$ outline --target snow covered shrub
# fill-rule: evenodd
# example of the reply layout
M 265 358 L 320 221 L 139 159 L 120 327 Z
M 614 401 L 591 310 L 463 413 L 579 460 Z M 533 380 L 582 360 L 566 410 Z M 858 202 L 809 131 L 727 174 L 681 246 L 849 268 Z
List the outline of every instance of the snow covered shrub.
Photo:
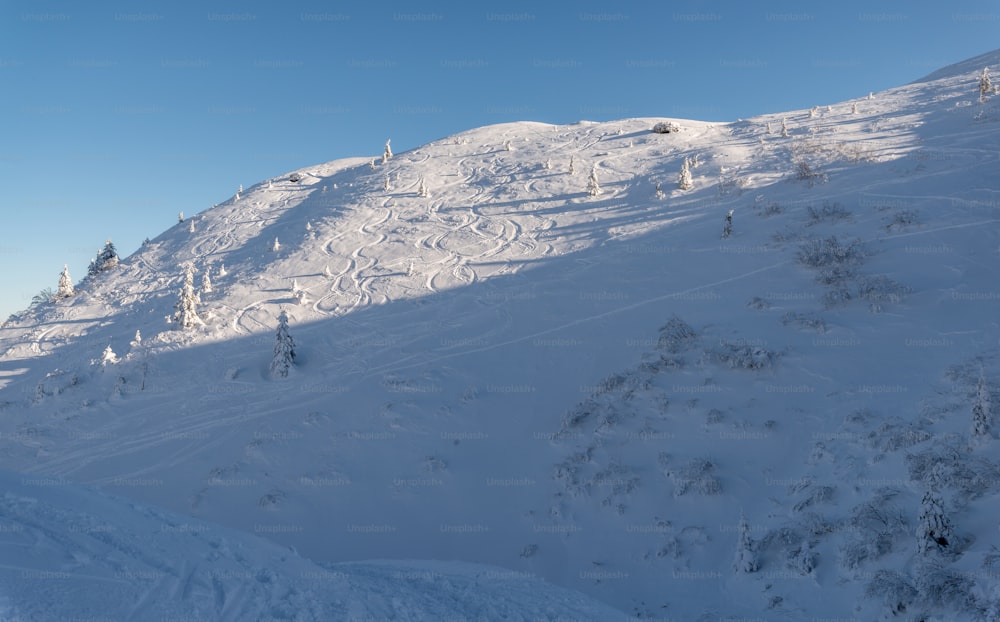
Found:
M 938 564 L 930 564 L 922 567 L 916 579 L 915 586 L 920 595 L 920 602 L 924 607 L 944 610 L 950 617 L 958 612 L 973 613 L 978 611 L 978 604 L 973 592 L 976 583 L 968 575 L 950 569 Z
M 825 183 L 828 179 L 827 174 L 813 168 L 808 162 L 801 161 L 796 165 L 795 180 L 804 182 L 810 187 L 814 186 L 821 183 Z
M 899 283 L 888 277 L 883 275 L 863 277 L 858 284 L 858 294 L 860 298 L 875 303 L 898 303 L 902 301 L 905 296 L 911 292 L 911 288 Z
M 827 326 L 825 320 L 812 314 L 808 313 L 793 312 L 789 311 L 782 316 L 782 324 L 786 326 L 792 325 L 802 330 L 811 330 L 820 333 L 827 333 Z
M 680 126 L 674 122 L 667 122 L 663 121 L 655 124 L 652 129 L 653 133 L 665 134 L 680 132 Z
M 855 507 L 852 511 L 849 519 L 850 537 L 841 550 L 841 563 L 845 568 L 853 570 L 865 562 L 878 559 L 892 551 L 897 540 L 907 532 L 907 522 L 904 514 L 893 500 L 900 494 L 899 490 L 892 488 L 882 488 L 877 490 L 870 500 Z
M 919 594 L 917 590 L 907 576 L 896 571 L 883 569 L 875 572 L 873 577 L 865 587 L 865 596 L 870 599 L 880 601 L 891 615 L 905 614 L 915 602 Z
M 678 316 L 673 315 L 664 326 L 659 329 L 659 335 L 657 343 L 657 348 L 675 354 L 683 351 L 691 347 L 697 339 L 697 334 L 693 328 Z
M 726 343 L 714 352 L 714 358 L 719 362 L 733 369 L 758 370 L 770 368 L 778 358 L 778 354 L 763 347 L 747 345 L 741 345 Z
M 921 428 L 916 423 L 904 420 L 898 417 L 891 417 L 869 433 L 866 440 L 871 448 L 883 453 L 892 452 L 911 447 L 930 439 L 932 434 Z
M 842 221 L 847 221 L 851 220 L 851 213 L 845 209 L 838 203 L 832 203 L 825 202 L 822 206 L 818 208 L 811 206 L 807 206 L 807 212 L 809 219 L 805 226 L 811 226 L 821 223 L 830 222 L 834 223 Z
M 845 305 L 853 298 L 848 288 L 842 287 L 835 287 L 827 291 L 823 296 L 822 300 L 824 307 L 828 309 Z
M 893 214 L 885 226 L 886 231 L 892 231 L 904 229 L 910 226 L 915 225 L 920 223 L 919 214 L 916 210 L 902 210 Z
M 704 495 L 713 495 L 722 493 L 721 481 L 714 475 L 715 465 L 711 460 L 700 458 L 691 460 L 685 467 L 672 471 L 668 471 L 667 475 L 674 485 L 674 496 L 681 496 L 689 492 Z
M 817 272 L 816 280 L 823 285 L 835 285 L 845 283 L 854 277 L 856 266 L 862 264 L 868 253 L 863 243 L 859 238 L 847 243 L 842 243 L 835 235 L 825 238 L 810 238 L 800 245 L 797 257 L 799 262 Z
M 766 310 L 770 309 L 771 305 L 767 300 L 755 296 L 747 302 L 747 307 L 756 310 Z

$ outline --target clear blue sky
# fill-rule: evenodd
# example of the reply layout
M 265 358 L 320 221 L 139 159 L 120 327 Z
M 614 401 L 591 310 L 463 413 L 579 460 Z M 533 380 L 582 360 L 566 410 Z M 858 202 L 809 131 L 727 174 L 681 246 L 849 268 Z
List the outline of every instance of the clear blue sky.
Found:
M 274 2 L 213 3 L 143 2 L 52 2 L 0 1 L 0 215 L 0 319 L 21 308 L 43 287 L 54 287 L 64 262 L 78 281 L 97 250 L 110 236 L 123 256 L 176 222 L 177 211 L 193 214 L 230 197 L 237 188 L 292 169 L 344 157 L 378 155 L 388 137 L 397 153 L 465 129 L 518 119 L 558 123 L 643 116 L 725 120 L 837 102 L 914 80 L 941 67 L 997 48 L 1000 5 L 979 1 L 853 1 L 814 3 L 773 1 L 569 2 L 299 2 L 283 7 Z

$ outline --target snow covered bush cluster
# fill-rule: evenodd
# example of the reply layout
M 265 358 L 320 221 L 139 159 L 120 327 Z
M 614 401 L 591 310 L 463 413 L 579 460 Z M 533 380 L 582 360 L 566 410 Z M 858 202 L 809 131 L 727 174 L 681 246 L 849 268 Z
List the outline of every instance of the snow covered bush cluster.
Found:
M 652 129 L 653 133 L 666 134 L 679 132 L 681 128 L 679 124 L 672 122 L 663 121 L 655 124 Z

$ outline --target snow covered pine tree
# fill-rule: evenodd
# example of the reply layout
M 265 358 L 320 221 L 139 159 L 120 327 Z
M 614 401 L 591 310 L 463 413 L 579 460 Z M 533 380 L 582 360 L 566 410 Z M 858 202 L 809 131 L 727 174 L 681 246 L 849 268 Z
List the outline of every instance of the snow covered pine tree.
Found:
M 740 521 L 738 527 L 739 540 L 738 541 L 737 551 L 734 560 L 734 570 L 738 573 L 742 574 L 754 572 L 758 570 L 759 566 L 754 549 L 755 545 L 752 539 L 750 527 L 746 519 L 745 515 L 741 513 Z
M 273 356 L 270 366 L 271 376 L 284 378 L 288 376 L 289 371 L 294 364 L 296 354 L 295 351 L 294 341 L 289 332 L 288 327 L 288 317 L 286 312 L 282 310 L 279 315 L 278 320 L 279 322 L 277 330 Z
M 58 284 L 57 297 L 60 298 L 66 298 L 71 296 L 74 294 L 74 290 L 71 278 L 68 271 L 68 266 L 65 264 L 60 276 Z
M 732 231 L 732 217 L 734 213 L 734 209 L 730 209 L 727 214 L 725 218 L 723 235 L 722 236 L 723 239 L 727 239 L 731 235 Z
M 194 267 L 189 263 L 184 266 L 185 272 L 183 283 L 178 300 L 175 306 L 176 311 L 172 319 L 183 328 L 189 328 L 196 325 L 203 324 L 202 320 L 197 316 L 196 307 L 198 300 L 195 290 L 194 283 Z

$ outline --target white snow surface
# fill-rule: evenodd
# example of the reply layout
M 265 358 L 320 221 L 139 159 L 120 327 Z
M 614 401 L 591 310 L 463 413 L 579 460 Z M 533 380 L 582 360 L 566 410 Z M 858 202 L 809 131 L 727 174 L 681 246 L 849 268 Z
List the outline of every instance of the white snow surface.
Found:
M 581 594 L 552 586 L 530 575 L 493 567 L 456 562 L 400 561 L 317 565 L 288 549 L 254 536 L 116 498 L 60 480 L 0 472 L 0 583 L 8 597 L 0 602 L 0 620 L 36 622 L 78 620 L 268 620 L 309 621 L 358 620 L 503 620 L 624 619 L 624 615 Z
M 189 615 L 204 602 L 209 616 L 324 615 L 326 611 L 376 619 L 417 619 L 420 587 L 369 559 L 417 559 L 486 564 L 501 576 L 534 576 L 608 604 L 631 618 L 652 620 L 987 619 L 1000 607 L 1000 467 L 995 436 L 971 438 L 973 396 L 981 373 L 1000 404 L 998 260 L 1000 256 L 1000 95 L 979 102 L 978 75 L 984 65 L 1000 76 L 995 51 L 871 97 L 725 123 L 653 118 L 558 126 L 525 122 L 479 128 L 370 164 L 369 156 L 308 167 L 248 186 L 243 193 L 168 229 L 110 271 L 78 284 L 76 295 L 23 313 L 0 330 L 0 467 L 74 491 L 82 483 L 131 500 L 146 531 L 179 515 L 245 533 L 246 565 L 230 551 L 218 558 L 254 576 L 289 546 L 299 552 L 274 565 L 275 581 L 226 582 L 234 608 L 212 591 L 208 564 L 185 599 L 180 577 L 214 556 L 207 534 L 189 549 L 157 536 L 145 547 L 115 549 L 122 568 L 138 567 L 168 579 L 108 585 L 173 615 Z M 58 601 L 69 612 L 77 595 L 120 570 L 93 552 L 116 545 L 70 531 L 81 523 L 64 509 L 35 517 L 46 555 L 13 558 L 36 572 L 66 572 L 46 593 L 4 580 L 0 590 L 15 613 Z M 351 607 L 305 583 L 289 602 L 282 591 L 300 567 L 340 568 L 374 596 Z M 917 553 L 919 502 L 928 486 L 940 489 L 956 540 L 925 556 Z M 201 325 L 184 330 L 170 323 L 186 261 L 211 272 L 213 291 L 200 296 Z M 287 310 L 298 357 L 288 379 L 268 375 L 280 310 Z M 510 617 L 558 600 L 539 582 L 498 585 L 490 594 L 523 602 Z M 412 561 L 405 572 L 446 573 L 448 589 L 483 592 L 466 567 Z M 759 570 L 737 575 L 733 568 L 741 512 L 750 524 Z M 23 486 L 3 503 L 7 513 L 26 506 L 17 499 L 56 494 Z M 499 609 L 475 612 L 460 605 L 453 619 L 497 619 Z M 693 189 L 677 189 L 683 159 L 693 158 Z M 590 196 L 586 178 L 594 166 L 602 194 Z M 120 362 L 95 366 L 109 342 Z M 581 603 L 576 619 L 609 619 Z M 651 133 L 659 121 L 675 121 L 680 132 Z M 721 240 L 724 216 L 733 209 L 733 235 Z M 385 610 L 395 583 L 405 604 Z M 143 613 L 118 610 L 108 616 L 142 620 Z M 436 604 L 449 599 L 444 589 L 427 592 Z

